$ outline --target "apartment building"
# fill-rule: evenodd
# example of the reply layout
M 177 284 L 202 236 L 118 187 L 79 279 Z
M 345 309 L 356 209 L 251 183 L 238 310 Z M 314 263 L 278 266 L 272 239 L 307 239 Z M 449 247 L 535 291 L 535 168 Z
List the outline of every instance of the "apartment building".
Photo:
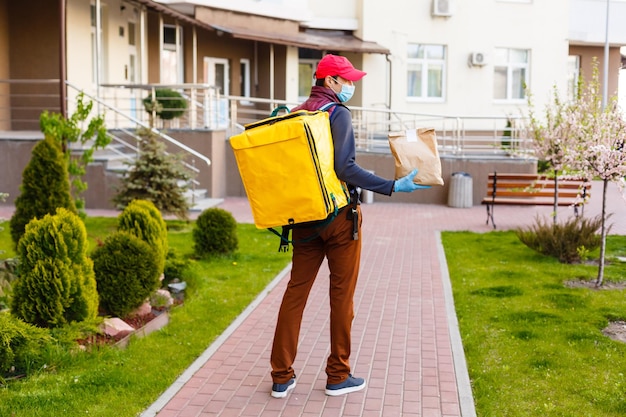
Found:
M 621 61 L 620 47 L 626 45 L 626 0 L 341 0 L 31 0 L 24 2 L 0 0 L 0 137 L 14 140 L 16 136 L 37 138 L 39 113 L 44 110 L 69 113 L 79 91 L 107 104 L 108 121 L 113 127 L 119 118 L 144 120 L 147 116 L 140 102 L 152 87 L 166 84 L 184 91 L 198 105 L 188 125 L 175 126 L 200 131 L 203 139 L 190 140 L 214 162 L 209 171 L 201 175 L 212 196 L 242 194 L 241 185 L 228 183 L 227 128 L 264 116 L 278 102 L 297 104 L 308 95 L 317 61 L 326 53 L 342 54 L 369 74 L 360 82 L 351 104 L 357 120 L 365 121 L 365 110 L 384 110 L 390 122 L 408 114 L 463 122 L 463 129 L 492 130 L 499 136 L 509 116 L 521 116 L 527 108 L 526 87 L 530 90 L 539 109 L 549 100 L 554 85 L 565 95 L 572 94 L 579 73 L 590 77 L 592 59 L 597 58 L 608 96 L 616 94 Z M 28 162 L 29 147 L 19 154 L 0 152 L 0 190 L 16 195 L 18 180 L 9 178 Z M 179 141 L 186 133 L 182 129 L 176 132 Z M 445 200 L 445 188 L 436 201 Z M 606 66 L 604 49 L 609 51 Z M 375 163 L 370 169 L 381 170 Z

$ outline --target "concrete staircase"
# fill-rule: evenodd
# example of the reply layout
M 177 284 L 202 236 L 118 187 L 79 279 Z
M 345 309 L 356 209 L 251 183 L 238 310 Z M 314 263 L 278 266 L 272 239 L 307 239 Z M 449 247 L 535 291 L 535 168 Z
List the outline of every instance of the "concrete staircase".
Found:
M 136 156 L 137 148 L 126 143 L 123 144 L 114 140 L 106 148 L 96 150 L 93 155 L 93 161 L 91 164 L 102 166 L 104 175 L 113 176 L 120 178 L 129 168 L 134 162 Z M 223 202 L 223 199 L 217 198 L 211 198 L 207 196 L 207 190 L 203 188 L 197 188 L 197 181 L 192 181 L 188 190 L 184 193 L 190 205 L 190 212 L 201 212 L 206 209 L 213 207 Z M 76 147 L 73 152 L 80 153 L 81 149 Z M 179 184 L 183 186 L 184 182 Z

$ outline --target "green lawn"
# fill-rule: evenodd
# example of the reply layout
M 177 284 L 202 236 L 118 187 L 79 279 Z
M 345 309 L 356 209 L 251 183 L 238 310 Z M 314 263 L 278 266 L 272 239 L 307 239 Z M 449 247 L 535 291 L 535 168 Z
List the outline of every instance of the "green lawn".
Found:
M 623 290 L 599 290 L 564 287 L 564 281 L 595 278 L 598 268 L 593 265 L 566 265 L 536 253 L 524 246 L 512 232 L 471 233 L 467 232 L 444 232 L 442 236 L 477 410 L 479 417 L 569 416 L 626 416 L 626 345 L 603 336 L 601 332 L 609 320 L 626 319 L 626 298 Z M 276 252 L 278 241 L 273 234 L 255 229 L 253 225 L 238 225 L 240 249 L 235 255 L 206 261 L 194 261 L 186 280 L 189 284 L 185 305 L 173 310 L 170 324 L 162 330 L 142 339 L 133 340 L 128 349 L 103 348 L 89 353 L 60 351 L 52 354 L 49 366 L 26 379 L 11 382 L 0 389 L 0 416 L 51 416 L 62 415 L 133 416 L 145 409 L 188 367 L 276 275 L 290 261 L 290 255 Z M 626 256 L 626 236 L 610 236 L 605 281 L 620 282 L 626 278 L 626 264 L 616 261 L 615 256 Z M 192 254 L 191 223 L 168 221 L 170 245 L 186 256 Z M 92 247 L 115 228 L 116 219 L 88 218 L 86 223 Z M 0 249 L 8 250 L 3 256 L 12 256 L 8 230 L 0 233 Z
M 0 416 L 34 417 L 39 416 L 72 416 L 83 415 L 121 417 L 136 415 L 148 407 L 230 324 L 290 261 L 290 254 L 278 253 L 278 238 L 269 232 L 257 229 L 252 225 L 241 223 L 238 227 L 239 249 L 236 254 L 207 261 L 194 261 L 186 280 L 188 284 L 184 306 L 173 309 L 170 322 L 165 328 L 145 338 L 133 340 L 125 351 L 109 347 L 90 352 L 58 352 L 52 356 L 50 366 L 28 378 L 10 383 L 0 388 Z M 191 224 L 178 221 L 168 221 L 170 246 L 187 255 L 192 254 Z M 116 219 L 102 218 L 87 218 L 86 225 L 91 245 L 100 240 L 116 228 Z M 9 249 L 3 256 L 12 256 L 9 234 L 6 226 L 0 234 L 0 249 Z
M 478 415 L 482 417 L 613 416 L 626 416 L 626 344 L 608 339 L 601 332 L 609 320 L 626 319 L 626 293 L 622 290 L 571 288 L 563 285 L 568 280 L 594 280 L 597 275 L 597 265 L 567 265 L 538 254 L 521 244 L 513 232 L 494 232 L 483 234 L 464 232 L 447 232 L 442 234 L 458 318 Z M 608 252 L 610 261 L 605 272 L 605 279 L 610 282 L 626 281 L 626 264 L 616 260 L 614 256 L 626 256 L 626 236 L 609 236 Z

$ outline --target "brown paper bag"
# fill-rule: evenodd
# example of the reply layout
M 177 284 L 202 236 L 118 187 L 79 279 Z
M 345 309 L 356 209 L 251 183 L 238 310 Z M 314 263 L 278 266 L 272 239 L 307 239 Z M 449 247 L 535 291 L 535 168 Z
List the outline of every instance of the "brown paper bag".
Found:
M 421 128 L 408 130 L 401 132 L 392 132 L 388 134 L 390 148 L 395 160 L 395 180 L 408 175 L 414 168 L 418 168 L 418 173 L 414 180 L 415 183 L 423 185 L 444 185 L 440 160 L 437 147 L 435 129 L 433 128 Z

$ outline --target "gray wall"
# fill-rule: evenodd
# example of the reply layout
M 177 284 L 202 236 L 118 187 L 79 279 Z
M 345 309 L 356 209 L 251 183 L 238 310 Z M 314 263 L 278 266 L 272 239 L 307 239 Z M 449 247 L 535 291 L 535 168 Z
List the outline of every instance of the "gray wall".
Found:
M 495 171 L 499 172 L 520 173 L 536 173 L 537 165 L 534 159 L 503 158 L 497 159 L 491 159 L 482 157 L 468 158 L 459 158 L 441 157 L 442 175 L 444 182 L 444 186 L 434 186 L 430 189 L 422 190 L 412 193 L 394 193 L 391 197 L 374 193 L 374 202 L 378 201 L 382 202 L 386 201 L 429 204 L 447 204 L 449 188 L 452 173 L 459 172 L 466 172 L 471 175 L 473 182 L 472 189 L 473 195 L 472 200 L 474 205 L 479 205 L 487 192 L 487 186 L 488 174 Z M 385 178 L 392 179 L 395 173 L 395 163 L 392 154 L 372 153 L 357 153 L 357 163 L 363 168 L 374 171 L 378 175 Z M 232 149 L 228 144 L 226 159 L 227 170 L 226 175 L 227 181 L 226 190 L 228 196 L 245 196 L 245 192 Z
M 212 198 L 237 197 L 245 197 L 245 192 L 232 149 L 223 131 L 172 131 L 168 134 L 211 159 L 211 165 L 207 166 L 203 161 L 196 160 L 194 165 L 201 170 L 196 178 L 200 183 L 199 188 L 207 189 L 207 196 Z M 472 178 L 472 200 L 474 205 L 478 205 L 487 192 L 487 177 L 489 172 L 536 173 L 536 160 L 508 158 L 493 159 L 477 157 L 471 158 L 463 158 L 441 157 L 442 173 L 445 185 L 409 194 L 393 194 L 391 197 L 375 194 L 374 201 L 387 201 L 430 204 L 447 204 L 449 188 L 452 172 L 468 172 Z M 10 193 L 7 203 L 12 204 L 19 193 L 22 171 L 30 159 L 32 149 L 38 140 L 42 139 L 41 134 L 28 137 L 0 139 L 0 192 Z M 111 200 L 115 193 L 115 188 L 119 182 L 119 175 L 106 169 L 106 164 L 102 162 L 95 162 L 88 167 L 86 179 L 89 188 L 84 194 L 87 208 L 113 208 Z M 392 154 L 368 153 L 357 153 L 357 161 L 363 168 L 372 170 L 378 175 L 391 179 L 394 175 L 395 165 Z M 179 149 L 170 146 L 170 151 L 178 153 Z

